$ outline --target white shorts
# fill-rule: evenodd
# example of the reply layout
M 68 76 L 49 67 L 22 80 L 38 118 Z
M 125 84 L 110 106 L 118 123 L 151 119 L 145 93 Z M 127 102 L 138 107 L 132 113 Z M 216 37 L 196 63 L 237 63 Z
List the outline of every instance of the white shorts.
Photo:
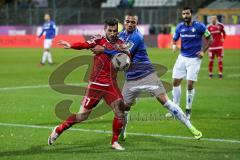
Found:
M 125 103 L 134 103 L 135 101 L 135 100 L 141 92 L 145 91 L 156 97 L 160 95 L 162 93 L 166 93 L 165 89 L 162 82 L 160 80 L 156 74 L 157 73 L 152 73 L 144 77 L 136 80 L 126 81 L 125 82 L 122 91 L 123 98 Z
M 44 49 L 50 49 L 52 45 L 52 39 L 45 39 L 44 42 Z
M 200 69 L 201 63 L 202 60 L 196 57 L 197 58 L 191 58 L 185 57 L 181 55 L 179 55 L 175 63 L 173 70 L 172 78 L 175 79 L 181 79 L 186 78 L 187 80 L 196 81 L 197 81 L 197 79 L 198 73 Z

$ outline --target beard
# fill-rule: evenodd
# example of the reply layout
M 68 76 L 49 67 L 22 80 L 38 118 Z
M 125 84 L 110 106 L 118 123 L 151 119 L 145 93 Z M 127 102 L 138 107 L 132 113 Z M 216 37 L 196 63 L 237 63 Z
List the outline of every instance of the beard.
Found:
M 185 17 L 187 18 L 183 18 L 184 22 L 188 23 L 188 25 L 191 21 L 191 17 Z

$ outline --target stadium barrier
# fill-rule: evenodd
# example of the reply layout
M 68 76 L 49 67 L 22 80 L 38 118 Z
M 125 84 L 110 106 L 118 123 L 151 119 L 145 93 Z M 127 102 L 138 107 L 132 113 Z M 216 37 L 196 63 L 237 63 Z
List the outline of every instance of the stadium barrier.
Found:
M 26 47 L 35 48 L 39 47 L 40 49 L 43 45 L 43 38 L 37 41 L 37 35 L 39 35 L 41 31 L 41 26 L 0 26 L 0 48 L 12 48 L 19 47 L 24 48 Z M 59 25 L 56 31 L 58 35 L 56 37 L 53 42 L 53 47 L 57 47 L 57 41 L 62 39 L 68 41 L 73 42 L 77 42 L 75 41 L 81 42 L 89 38 L 89 36 L 99 34 L 104 34 L 103 25 L 89 25 Z M 172 35 L 168 34 L 150 35 L 149 30 L 151 25 L 147 24 L 142 24 L 137 27 L 144 36 L 147 47 L 171 48 L 171 43 Z M 223 46 L 227 49 L 240 49 L 240 25 L 225 25 L 225 28 L 227 36 Z M 180 41 L 179 44 L 180 46 Z
M 38 39 L 36 35 L 26 35 L 22 36 L 0 36 L 0 48 L 43 48 L 43 42 L 44 38 L 43 37 L 39 39 Z M 61 40 L 65 40 L 69 42 L 83 42 L 85 41 L 85 37 L 80 35 L 70 35 L 72 36 L 66 35 L 58 35 L 54 40 L 52 46 L 54 48 L 60 47 L 57 44 L 58 41 Z
M 227 49 L 240 49 L 240 35 L 227 35 L 225 40 L 224 43 L 224 48 Z M 158 48 L 171 48 L 172 39 L 172 35 L 170 34 L 159 34 L 157 38 L 158 46 Z M 180 45 L 180 41 L 178 41 L 178 45 Z
M 44 38 L 42 36 L 42 38 L 38 40 L 36 35 L 25 35 L 23 36 L 0 36 L 0 48 L 42 48 L 43 46 L 43 42 Z M 158 36 L 156 35 L 152 35 L 144 36 L 145 41 L 147 46 L 150 47 L 167 48 L 171 48 L 172 35 L 170 34 L 159 34 Z M 56 45 L 59 40 L 65 40 L 71 42 L 82 42 L 89 38 L 89 36 L 73 35 L 57 35 L 53 42 L 52 48 L 56 48 L 60 46 Z M 227 49 L 240 49 L 240 35 L 231 36 L 233 35 L 228 35 L 225 40 L 224 44 L 224 48 Z
M 43 46 L 43 42 L 44 38 L 39 39 L 38 41 L 37 36 L 33 35 L 15 36 L 9 36 L 3 35 L 5 36 L 0 36 L 0 48 L 42 48 Z M 156 35 L 148 35 L 144 36 L 144 37 L 147 47 L 169 48 L 171 48 L 171 44 L 172 36 L 171 34 L 159 34 L 158 36 Z M 60 40 L 65 40 L 71 42 L 82 42 L 89 38 L 89 36 L 73 35 L 57 35 L 53 42 L 53 46 L 51 47 L 55 48 L 59 47 L 56 43 Z M 240 49 L 240 35 L 228 35 L 225 40 L 224 44 L 224 48 L 227 49 Z M 179 44 L 180 46 L 180 41 Z

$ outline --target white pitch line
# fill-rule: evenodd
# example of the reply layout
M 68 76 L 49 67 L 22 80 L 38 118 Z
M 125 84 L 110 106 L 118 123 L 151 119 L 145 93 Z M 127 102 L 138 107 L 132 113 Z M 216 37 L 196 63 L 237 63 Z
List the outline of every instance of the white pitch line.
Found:
M 23 86 L 9 87 L 0 88 L 0 91 L 9 90 L 15 90 L 24 89 L 28 89 L 43 88 L 47 88 L 50 86 L 48 85 L 34 85 L 32 86 Z
M 179 136 L 166 135 L 158 134 L 153 134 L 141 133 L 127 132 L 128 135 L 142 136 L 151 137 L 171 138 L 174 139 L 183 139 L 196 140 L 193 137 Z M 0 123 L 0 126 L 16 127 L 27 128 L 47 129 L 52 129 L 55 127 L 45 126 L 34 125 L 18 124 L 4 123 Z M 101 130 L 96 130 L 86 129 L 72 128 L 68 129 L 70 130 L 84 132 L 98 133 L 107 134 L 111 134 L 112 132 L 113 131 Z M 202 138 L 201 140 L 206 141 L 215 142 L 219 142 L 236 143 L 240 143 L 240 140 L 221 139 L 213 138 Z
M 14 90 L 29 89 L 44 88 L 50 88 L 50 85 L 34 85 L 30 86 L 20 86 L 8 87 L 0 88 L 0 91 Z M 77 83 L 71 84 L 72 83 L 68 84 L 65 85 L 77 85 L 75 86 L 84 85 L 88 84 L 86 83 Z

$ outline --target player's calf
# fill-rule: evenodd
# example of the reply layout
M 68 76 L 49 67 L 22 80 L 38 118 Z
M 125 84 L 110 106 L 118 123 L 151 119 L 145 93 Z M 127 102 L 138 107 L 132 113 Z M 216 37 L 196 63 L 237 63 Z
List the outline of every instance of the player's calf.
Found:
M 112 131 L 113 133 L 112 142 L 112 146 L 116 143 L 114 142 L 118 143 L 118 139 L 123 127 L 124 121 L 124 104 L 122 100 L 118 100 L 114 101 L 111 105 L 111 106 L 115 114 L 115 116 L 113 120 L 113 127 Z

